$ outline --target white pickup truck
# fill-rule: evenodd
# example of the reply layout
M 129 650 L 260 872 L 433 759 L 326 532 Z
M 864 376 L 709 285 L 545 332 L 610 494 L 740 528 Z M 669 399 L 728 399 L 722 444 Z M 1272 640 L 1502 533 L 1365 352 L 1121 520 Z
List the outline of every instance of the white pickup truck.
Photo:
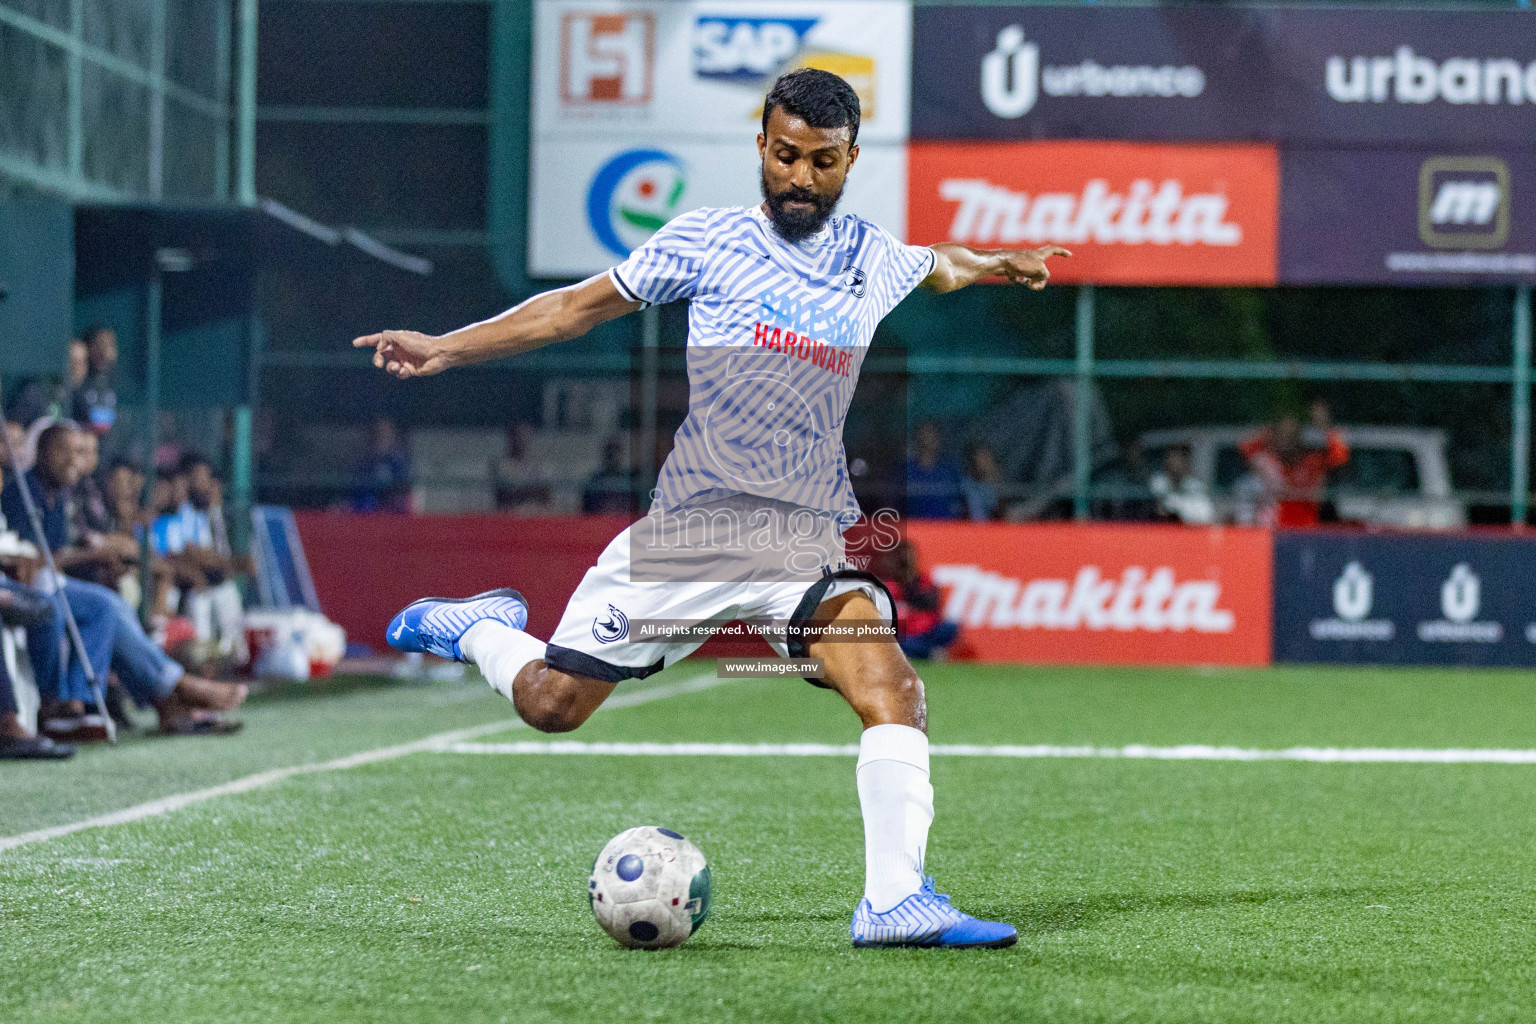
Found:
M 1446 453 L 1448 439 L 1444 431 L 1430 427 L 1338 426 L 1350 448 L 1349 463 L 1330 473 L 1328 493 L 1342 520 L 1408 528 L 1453 529 L 1467 525 L 1467 507 L 1454 497 Z M 1155 430 L 1144 433 L 1138 438 L 1148 466 L 1161 466 L 1163 451 L 1176 446 L 1189 447 L 1194 475 L 1206 483 L 1216 502 L 1219 519 L 1231 521 L 1234 517 L 1233 485 L 1249 471 L 1238 445 L 1258 433 L 1255 427 L 1212 426 Z M 1304 435 L 1307 444 L 1323 446 L 1321 432 L 1309 428 Z

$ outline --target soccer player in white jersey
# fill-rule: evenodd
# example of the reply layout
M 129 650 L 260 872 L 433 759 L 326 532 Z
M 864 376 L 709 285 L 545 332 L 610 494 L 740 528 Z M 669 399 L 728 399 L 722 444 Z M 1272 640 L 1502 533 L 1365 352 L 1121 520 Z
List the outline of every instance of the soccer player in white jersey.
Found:
M 403 380 L 573 339 L 604 322 L 653 304 L 689 299 L 689 411 L 659 477 L 650 514 L 615 539 L 583 579 L 548 644 L 525 632 L 528 608 L 516 590 L 504 589 L 464 599 L 424 599 L 407 606 L 389 625 L 392 646 L 473 662 L 530 726 L 548 733 L 576 729 L 625 679 L 642 678 L 696 650 L 704 639 L 693 632 L 652 642 L 638 636 L 640 623 L 715 623 L 738 619 L 780 624 L 768 638 L 780 654 L 822 660 L 820 683 L 840 693 L 863 722 L 856 779 L 865 831 L 866 884 L 850 928 L 855 946 L 1003 947 L 1017 941 L 1014 927 L 962 914 L 922 874 L 932 809 L 924 687 L 892 636 L 866 643 L 836 641 L 859 627 L 894 624 L 894 605 L 878 579 L 847 568 L 841 534 L 857 513 L 840 436 L 860 364 L 879 321 L 915 286 L 946 293 L 991 276 L 1044 288 L 1047 257 L 1071 255 L 1061 248 L 984 251 L 953 243 L 906 246 L 868 220 L 832 214 L 858 158 L 859 101 L 845 81 L 825 71 L 801 69 L 780 77 L 766 98 L 759 144 L 764 202 L 751 208 L 701 209 L 677 217 L 610 272 L 535 297 L 491 319 L 437 337 L 396 329 L 356 339 L 354 346 L 374 349 L 374 365 Z

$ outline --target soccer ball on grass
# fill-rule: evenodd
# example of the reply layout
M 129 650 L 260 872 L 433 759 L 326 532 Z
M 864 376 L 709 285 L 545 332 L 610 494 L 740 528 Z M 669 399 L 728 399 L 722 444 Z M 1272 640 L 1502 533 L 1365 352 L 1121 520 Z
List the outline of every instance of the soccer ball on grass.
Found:
M 626 830 L 607 843 L 594 862 L 588 888 L 591 909 L 600 927 L 619 943 L 628 948 L 657 949 L 675 947 L 687 940 L 703 923 L 709 913 L 711 873 L 702 853 L 680 834 L 665 828 L 642 826 Z

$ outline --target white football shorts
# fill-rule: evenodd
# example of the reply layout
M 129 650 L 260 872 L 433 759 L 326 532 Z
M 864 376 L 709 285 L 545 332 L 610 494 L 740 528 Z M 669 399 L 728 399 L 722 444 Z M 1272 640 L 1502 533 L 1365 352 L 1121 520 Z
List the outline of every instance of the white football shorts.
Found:
M 696 651 L 719 626 L 734 620 L 771 625 L 763 637 L 781 657 L 803 657 L 804 650 L 783 627 L 809 622 L 820 603 L 853 590 L 865 592 L 885 620 L 895 625 L 894 601 L 879 579 L 848 564 L 843 540 L 832 515 L 753 496 L 735 495 L 722 500 L 670 513 L 651 513 L 614 538 L 574 592 L 547 649 L 545 662 L 559 670 L 612 682 L 646 677 Z

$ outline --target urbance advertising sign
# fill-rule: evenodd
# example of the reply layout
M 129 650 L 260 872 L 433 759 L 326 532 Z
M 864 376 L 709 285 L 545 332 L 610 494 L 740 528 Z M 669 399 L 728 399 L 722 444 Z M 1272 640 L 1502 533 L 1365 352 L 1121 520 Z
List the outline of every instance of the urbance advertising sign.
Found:
M 1244 140 L 1318 144 L 1500 144 L 1536 148 L 1536 20 L 1519 12 L 1459 12 L 1240 10 L 1181 7 L 1142 8 L 925 7 L 914 10 L 911 132 L 915 139 L 1019 139 Z

